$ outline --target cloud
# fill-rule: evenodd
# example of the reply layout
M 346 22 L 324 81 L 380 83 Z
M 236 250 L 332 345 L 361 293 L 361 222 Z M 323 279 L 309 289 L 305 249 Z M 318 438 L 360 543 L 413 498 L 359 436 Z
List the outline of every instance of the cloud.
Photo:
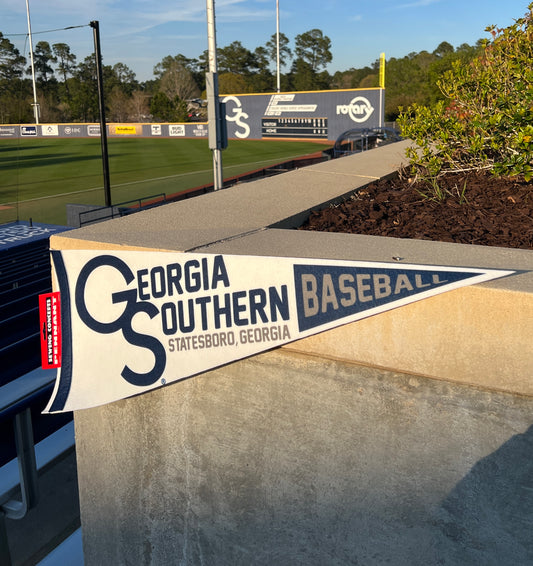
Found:
M 414 8 L 423 7 L 429 6 L 440 2 L 442 0 L 415 0 L 415 1 L 394 6 L 392 9 L 398 10 Z
M 108 29 L 112 26 L 124 31 L 128 28 L 132 34 L 149 30 L 161 25 L 178 22 L 203 22 L 207 19 L 205 3 L 195 0 L 159 0 L 155 3 L 151 0 L 90 0 L 48 0 L 45 4 L 36 0 L 30 0 L 30 10 L 32 26 L 36 31 L 60 26 L 79 25 L 85 21 L 98 20 Z M 251 2 L 247 0 L 217 0 L 215 11 L 217 20 L 228 22 L 259 21 L 271 19 L 274 12 L 274 5 L 267 10 L 264 2 Z M 15 3 L 11 0 L 0 0 L 0 12 L 6 20 L 9 15 L 11 21 L 17 21 L 21 32 L 25 30 L 26 12 L 24 2 Z

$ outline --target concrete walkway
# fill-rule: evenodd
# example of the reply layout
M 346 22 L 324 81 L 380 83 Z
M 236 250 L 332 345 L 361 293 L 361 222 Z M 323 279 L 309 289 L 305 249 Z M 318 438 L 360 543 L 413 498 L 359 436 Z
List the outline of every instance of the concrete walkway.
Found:
M 80 240 L 144 248 L 147 244 L 146 234 L 150 234 L 149 244 L 155 248 L 185 251 L 242 236 L 248 233 L 274 226 L 278 228 L 293 228 L 299 226 L 307 217 L 310 210 L 325 207 L 329 204 L 344 199 L 357 189 L 380 177 L 395 173 L 405 161 L 404 150 L 411 142 L 403 141 L 373 150 L 291 171 L 277 176 L 246 183 L 110 221 L 87 226 L 65 235 L 73 245 Z

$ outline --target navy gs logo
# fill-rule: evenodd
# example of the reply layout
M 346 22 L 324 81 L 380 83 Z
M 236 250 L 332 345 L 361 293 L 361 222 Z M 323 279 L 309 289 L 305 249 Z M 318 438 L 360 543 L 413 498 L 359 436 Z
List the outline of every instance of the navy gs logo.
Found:
M 250 129 L 249 125 L 242 120 L 248 119 L 249 115 L 243 111 L 241 101 L 237 97 L 233 96 L 226 96 L 222 102 L 226 103 L 230 101 L 236 105 L 233 109 L 233 115 L 226 115 L 226 120 L 231 122 L 235 122 L 237 127 L 243 128 L 243 132 L 235 130 L 235 136 L 242 139 L 247 138 L 250 134 Z
M 111 267 L 118 271 L 127 285 L 131 284 L 135 278 L 134 274 L 125 262 L 114 256 L 104 255 L 93 258 L 83 267 L 78 278 L 75 290 L 75 304 L 79 317 L 88 328 L 100 334 L 111 334 L 121 331 L 124 338 L 129 344 L 150 350 L 153 354 L 155 361 L 153 368 L 146 373 L 137 373 L 125 364 L 121 373 L 122 377 L 132 385 L 141 386 L 148 386 L 154 384 L 163 374 L 166 364 L 166 352 L 161 342 L 152 336 L 141 334 L 135 331 L 132 326 L 132 321 L 137 314 L 143 313 L 152 319 L 159 314 L 159 309 L 150 302 L 142 301 L 137 301 L 137 288 L 129 289 L 111 294 L 112 304 L 124 303 L 124 309 L 121 315 L 111 322 L 103 322 L 95 319 L 89 311 L 86 301 L 86 290 L 87 282 L 92 273 L 98 269 L 105 266 Z

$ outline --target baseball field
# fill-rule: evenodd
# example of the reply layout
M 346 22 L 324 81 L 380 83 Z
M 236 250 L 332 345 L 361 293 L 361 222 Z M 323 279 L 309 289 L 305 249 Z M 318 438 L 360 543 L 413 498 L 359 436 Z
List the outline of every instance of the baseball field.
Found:
M 61 139 L 21 139 L 0 139 L 0 224 L 20 219 L 62 225 L 66 224 L 66 203 L 104 205 L 103 172 L 100 140 L 83 138 Z M 111 197 L 114 204 L 161 194 L 175 194 L 213 181 L 212 154 L 205 139 L 108 138 Z M 324 145 L 311 142 L 285 141 L 230 140 L 228 148 L 223 152 L 223 173 L 225 178 L 326 149 Z

